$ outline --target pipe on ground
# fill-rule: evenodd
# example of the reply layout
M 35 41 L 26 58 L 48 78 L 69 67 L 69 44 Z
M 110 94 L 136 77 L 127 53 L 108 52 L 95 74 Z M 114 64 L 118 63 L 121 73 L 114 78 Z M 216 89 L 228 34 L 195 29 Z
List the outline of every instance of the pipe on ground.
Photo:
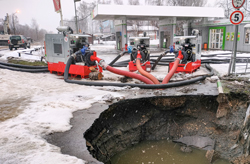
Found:
M 156 66 L 163 56 L 165 56 L 165 53 L 164 53 L 160 55 L 155 62 L 152 67 L 152 70 L 154 70 Z
M 128 53 L 128 51 L 124 51 L 124 52 L 120 54 L 112 61 L 107 65 L 112 66 L 113 66 L 114 63 L 118 60 L 126 53 Z
M 22 65 L 18 64 L 8 63 L 0 62 L 1 65 L 6 65 L 7 66 L 21 68 L 36 69 L 48 69 L 48 67 L 46 66 L 34 66 Z
M 154 84 L 160 84 L 160 83 L 153 75 L 149 73 L 144 70 L 143 69 L 141 66 L 141 61 L 140 63 L 141 58 L 140 51 L 138 51 L 136 62 L 136 66 L 138 71 L 144 76 L 151 80 Z
M 170 83 L 166 84 L 154 84 L 156 85 L 148 84 L 138 84 L 120 83 L 114 83 L 96 82 L 91 82 L 81 81 L 69 80 L 68 78 L 68 74 L 70 66 L 74 61 L 74 59 L 72 55 L 68 60 L 65 68 L 64 77 L 65 82 L 70 83 L 82 85 L 95 86 L 112 86 L 123 87 L 127 86 L 134 87 L 138 87 L 142 89 L 161 89 L 175 87 L 186 85 L 194 83 L 198 81 L 204 80 L 206 77 L 213 76 L 213 71 L 211 67 L 207 64 L 205 65 L 208 70 L 210 70 L 210 72 L 209 74 L 198 77 L 188 80 L 177 82 Z
M 97 57 L 92 55 L 90 58 L 92 61 L 96 61 L 95 60 L 99 62 L 101 66 L 107 70 L 116 74 L 123 75 L 127 77 L 129 77 L 137 79 L 147 84 L 155 84 L 152 81 L 145 77 L 141 75 L 131 72 L 120 70 L 112 67 L 108 65 L 104 62 L 105 61 Z
M 181 50 L 180 52 L 179 50 L 179 54 L 174 63 L 173 67 L 172 68 L 162 82 L 162 84 L 167 84 L 175 72 L 178 67 L 178 65 L 181 59 L 182 61 L 183 57 Z
M 4 65 L 0 64 L 0 68 L 7 69 L 15 71 L 26 72 L 34 73 L 43 72 L 47 72 L 50 71 L 46 68 L 40 69 L 32 69 L 18 68 Z

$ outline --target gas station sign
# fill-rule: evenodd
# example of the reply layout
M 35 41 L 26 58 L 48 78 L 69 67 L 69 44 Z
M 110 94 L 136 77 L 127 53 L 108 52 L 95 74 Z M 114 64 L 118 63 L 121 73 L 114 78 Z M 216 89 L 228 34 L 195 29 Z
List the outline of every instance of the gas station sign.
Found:
M 55 11 L 56 12 L 60 12 L 61 8 L 60 0 L 53 0 Z

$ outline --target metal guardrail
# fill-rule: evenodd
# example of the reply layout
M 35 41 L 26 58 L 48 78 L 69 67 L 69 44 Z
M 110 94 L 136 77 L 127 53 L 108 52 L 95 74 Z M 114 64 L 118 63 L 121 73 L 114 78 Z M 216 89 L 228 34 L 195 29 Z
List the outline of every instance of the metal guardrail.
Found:
M 250 67 L 248 67 L 248 65 L 250 61 L 250 57 L 235 57 L 237 58 L 233 58 L 233 60 L 236 60 L 235 67 L 235 72 L 231 73 L 234 74 L 250 74 Z M 237 68 L 238 68 L 240 67 L 244 67 L 243 70 L 245 67 L 245 71 L 243 72 L 237 72 Z M 246 64 L 244 63 L 245 61 L 246 63 Z M 249 70 L 249 72 L 246 71 Z M 240 60 L 240 64 L 239 62 Z
M 249 69 L 250 69 L 250 67 L 248 67 L 249 59 L 250 58 L 247 58 L 247 62 L 245 70 L 245 75 L 248 68 Z

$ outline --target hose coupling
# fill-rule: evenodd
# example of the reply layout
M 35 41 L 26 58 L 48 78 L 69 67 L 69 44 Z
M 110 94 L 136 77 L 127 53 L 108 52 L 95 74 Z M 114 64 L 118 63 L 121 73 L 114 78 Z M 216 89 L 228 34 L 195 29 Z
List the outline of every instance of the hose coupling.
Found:
M 102 58 L 99 62 L 99 65 L 104 68 L 106 69 L 107 65 L 103 59 Z
M 76 54 L 74 52 L 71 56 L 75 59 L 76 59 Z
M 130 52 L 127 51 L 123 51 L 125 52 L 121 52 L 120 55 L 121 57 L 125 55 L 125 54 Z
M 177 60 L 181 61 L 181 59 L 177 57 L 175 60 Z

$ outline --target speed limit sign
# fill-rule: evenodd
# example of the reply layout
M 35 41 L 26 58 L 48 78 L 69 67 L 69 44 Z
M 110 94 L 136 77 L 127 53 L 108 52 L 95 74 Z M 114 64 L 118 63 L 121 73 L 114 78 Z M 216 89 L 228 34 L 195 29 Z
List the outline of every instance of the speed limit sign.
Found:
M 241 23 L 243 21 L 244 17 L 243 13 L 242 12 L 237 10 L 238 11 L 234 11 L 230 16 L 230 20 L 232 24 L 237 25 Z

